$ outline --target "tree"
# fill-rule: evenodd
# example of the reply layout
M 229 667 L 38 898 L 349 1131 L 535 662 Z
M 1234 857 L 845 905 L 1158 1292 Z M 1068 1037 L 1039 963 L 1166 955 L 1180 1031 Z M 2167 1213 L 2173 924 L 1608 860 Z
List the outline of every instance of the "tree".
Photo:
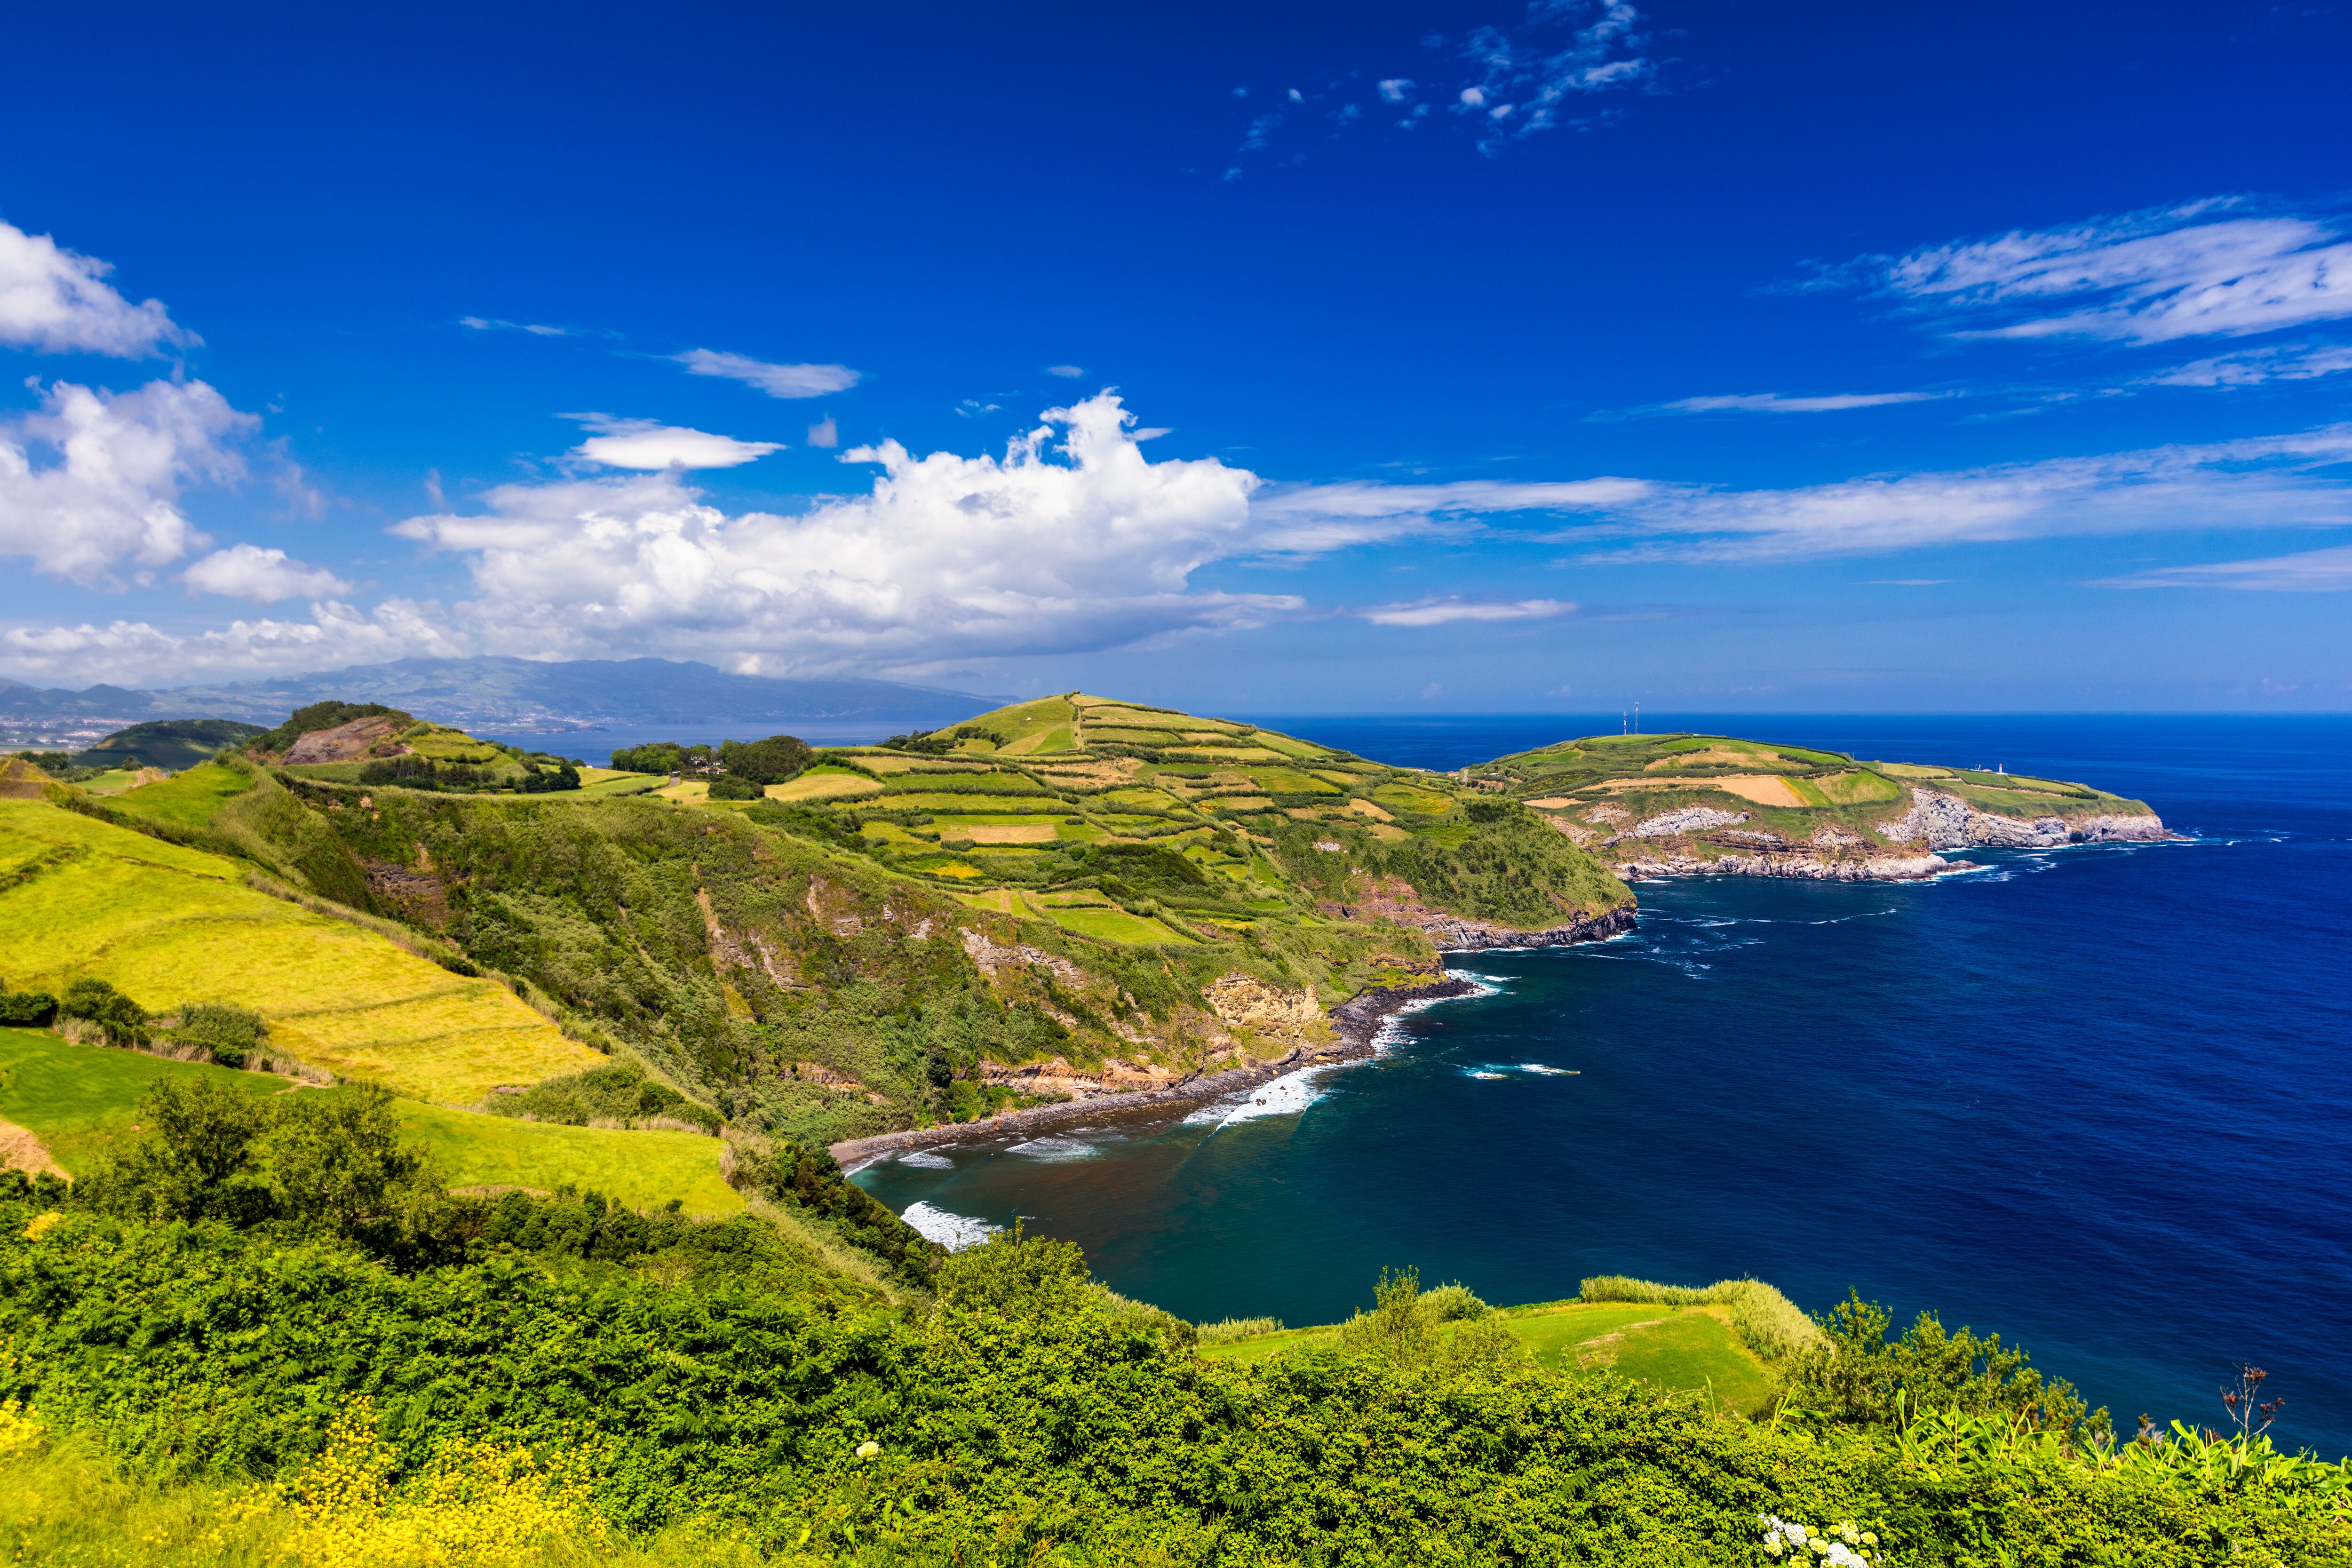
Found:
M 805 742 L 791 735 L 775 735 L 761 741 L 749 742 L 721 742 L 719 759 L 730 775 L 762 785 L 786 783 L 807 768 L 814 753 Z
M 215 1218 L 241 1226 L 258 1222 L 276 1212 L 272 1194 L 258 1173 L 256 1144 L 271 1119 L 271 1106 L 257 1097 L 208 1081 L 166 1079 L 156 1081 L 141 1102 L 140 1120 L 149 1136 L 90 1179 L 89 1198 L 100 1209 L 131 1217 L 189 1221 Z
M 328 1095 L 299 1095 L 278 1112 L 264 1150 L 269 1185 L 279 1213 L 298 1226 L 383 1247 L 395 1238 L 439 1191 L 430 1178 L 428 1154 L 420 1147 L 402 1144 L 390 1093 L 377 1086 L 352 1086 Z

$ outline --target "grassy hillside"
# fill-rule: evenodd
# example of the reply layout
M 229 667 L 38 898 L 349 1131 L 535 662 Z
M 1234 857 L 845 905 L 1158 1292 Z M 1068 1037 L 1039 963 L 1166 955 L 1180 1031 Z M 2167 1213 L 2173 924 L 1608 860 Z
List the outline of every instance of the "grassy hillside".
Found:
M 744 1200 L 720 1178 L 719 1141 L 692 1133 L 565 1126 L 514 1121 L 401 1100 L 394 1108 L 405 1134 L 435 1153 L 446 1184 L 454 1187 L 517 1186 L 549 1192 L 566 1184 L 595 1190 L 634 1207 L 653 1210 L 676 1196 L 691 1215 L 740 1213 Z M 92 1045 L 71 1045 L 50 1033 L 0 1027 L 0 1120 L 26 1129 L 42 1142 L 57 1167 L 81 1177 L 138 1139 L 140 1100 L 158 1080 L 200 1081 L 256 1097 L 298 1093 L 332 1097 L 341 1090 L 301 1086 L 283 1078 Z
M 1609 1369 L 1616 1375 L 1674 1392 L 1705 1394 L 1743 1414 L 1756 1414 L 1769 1404 L 1775 1391 L 1770 1371 L 1733 1332 L 1726 1309 L 1588 1302 L 1571 1300 L 1502 1310 L 1492 1319 L 1525 1350 L 1532 1365 L 1559 1373 Z M 1340 1349 L 1340 1325 L 1271 1331 L 1203 1345 L 1199 1352 L 1208 1359 L 1250 1364 L 1286 1355 L 1309 1355 Z M 1450 1324 L 1440 1335 L 1459 1331 Z
M 495 982 L 455 973 L 366 929 L 264 894 L 247 884 L 247 867 L 219 855 L 184 847 L 43 802 L 0 801 L 0 947 L 11 988 L 58 991 L 84 975 L 107 980 L 156 1015 L 188 1002 L 226 1002 L 255 1009 L 271 1023 L 274 1046 L 324 1068 L 448 1104 L 471 1104 L 499 1085 L 521 1084 L 593 1063 L 598 1058 Z M 175 811 L 195 795 L 193 790 L 172 802 Z
M 330 702 L 257 739 L 256 750 L 96 804 L 60 793 L 76 812 L 27 806 L 48 837 L 97 836 L 114 856 L 51 868 L 9 895 L 48 943 L 28 951 L 18 983 L 99 973 L 154 1009 L 189 999 L 198 973 L 226 1000 L 261 1006 L 303 1058 L 450 1104 L 574 1069 L 584 1053 L 469 969 L 513 975 L 592 1047 L 634 1056 L 721 1117 L 821 1142 L 1076 1092 L 1148 1087 L 1213 1067 L 1330 1039 L 1321 1011 L 1365 987 L 1424 978 L 1462 920 L 1508 931 L 1544 932 L 1631 906 L 1624 887 L 1534 815 L 1425 773 L 1391 768 L 1246 725 L 1072 695 L 1002 710 L 942 733 L 836 752 L 751 801 L 709 800 L 708 783 L 590 770 L 579 790 L 451 789 L 439 773 L 369 781 L 371 767 L 497 767 L 470 736 L 419 729 L 406 715 Z M 351 916 L 341 926 L 243 886 L 243 861 Z M 538 1055 L 467 1015 L 487 1006 L 549 1045 Z M 437 963 L 368 945 L 371 918 Z M 365 963 L 326 962 L 320 940 L 359 943 Z M 273 765 L 341 748 L 367 758 Z
M 2023 821 L 2148 815 L 2147 805 L 2078 784 L 1965 768 L 1857 760 L 1846 754 L 1722 736 L 1670 734 L 1586 737 L 1507 756 L 1463 771 L 1462 780 L 1528 804 L 1581 845 L 1655 837 L 1682 852 L 1704 856 L 1777 845 L 1827 850 L 1891 847 L 1878 829 L 1911 811 L 1914 785 L 1953 795 L 1980 813 Z M 1714 813 L 1693 828 L 1677 829 L 1670 813 Z

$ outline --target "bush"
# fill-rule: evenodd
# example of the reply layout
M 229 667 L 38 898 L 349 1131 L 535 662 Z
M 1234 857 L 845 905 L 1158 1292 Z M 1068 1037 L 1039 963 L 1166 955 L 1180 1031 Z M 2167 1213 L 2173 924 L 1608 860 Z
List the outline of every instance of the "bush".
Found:
M 88 1020 L 100 1026 L 109 1046 L 124 1047 L 144 1045 L 148 1040 L 146 1011 L 107 982 L 90 976 L 69 982 L 57 1007 L 61 1016 Z
M 609 766 L 619 771 L 657 774 L 680 773 L 710 764 L 713 760 L 712 749 L 707 744 L 684 745 L 669 742 L 654 742 L 634 748 L 622 748 L 612 752 Z
M 58 998 L 45 992 L 9 993 L 0 990 L 0 1025 L 39 1027 L 48 1026 L 58 1015 Z
M 180 1024 L 173 1033 L 177 1039 L 207 1047 L 217 1064 L 240 1068 L 258 1051 L 268 1037 L 268 1025 L 257 1012 L 233 1005 L 218 1003 L 184 1003 L 179 1009 Z
M 1493 1310 L 1466 1287 L 1457 1282 L 1440 1286 L 1423 1294 L 1421 1299 L 1423 1305 L 1441 1322 L 1481 1319 L 1488 1315 Z
M 756 801 L 765 799 L 764 786 L 753 781 L 730 774 L 719 774 L 710 779 L 709 786 L 709 798 L 713 800 Z

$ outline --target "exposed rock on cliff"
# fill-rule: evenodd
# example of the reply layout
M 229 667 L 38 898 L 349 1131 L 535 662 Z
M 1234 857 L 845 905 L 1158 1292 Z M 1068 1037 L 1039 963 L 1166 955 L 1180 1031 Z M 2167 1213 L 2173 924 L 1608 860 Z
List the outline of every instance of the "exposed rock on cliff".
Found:
M 1917 843 L 1933 849 L 1971 847 L 2049 847 L 2084 842 L 2154 842 L 2174 837 L 2156 814 L 2134 815 L 2101 814 L 2067 817 L 2050 814 L 2027 819 L 1982 812 L 1952 794 L 1923 787 L 1913 787 L 1911 808 L 1901 817 L 1876 826 L 1876 832 L 1897 843 Z

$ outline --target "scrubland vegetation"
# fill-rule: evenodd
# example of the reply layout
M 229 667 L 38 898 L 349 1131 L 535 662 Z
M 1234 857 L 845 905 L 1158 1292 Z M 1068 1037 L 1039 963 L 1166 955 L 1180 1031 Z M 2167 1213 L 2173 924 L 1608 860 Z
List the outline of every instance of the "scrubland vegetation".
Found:
M 818 1252 L 752 1216 L 710 1221 L 614 1205 L 599 1193 L 454 1198 L 432 1184 L 428 1153 L 400 1143 L 382 1097 L 268 1103 L 208 1088 L 159 1091 L 143 1110 L 148 1137 L 77 1186 L 18 1179 L 0 1207 L 0 1548 L 29 1560 L 160 1564 L 299 1563 L 1753 1563 L 1767 1561 L 1762 1521 L 1808 1521 L 1886 1563 L 2307 1563 L 2347 1553 L 2347 1471 L 2184 1431 L 2116 1445 L 2103 1418 L 2008 1350 L 1924 1318 L 1895 1342 L 1869 1305 L 1853 1301 L 1770 1368 L 1770 1394 L 1753 1416 L 1595 1363 L 1531 1355 L 1520 1328 L 1560 1313 L 1492 1311 L 1465 1290 L 1384 1277 L 1369 1309 L 1325 1341 L 1254 1361 L 1202 1358 L 1194 1328 L 1101 1289 L 1070 1245 L 1005 1236 L 952 1258 L 907 1243 L 883 1288 L 827 1268 Z M 846 1188 L 816 1163 L 763 1180 L 770 1201 L 845 1239 L 868 1220 L 824 1206 Z M 1601 1305 L 1599 1312 L 1706 1311 L 1704 1303 Z

